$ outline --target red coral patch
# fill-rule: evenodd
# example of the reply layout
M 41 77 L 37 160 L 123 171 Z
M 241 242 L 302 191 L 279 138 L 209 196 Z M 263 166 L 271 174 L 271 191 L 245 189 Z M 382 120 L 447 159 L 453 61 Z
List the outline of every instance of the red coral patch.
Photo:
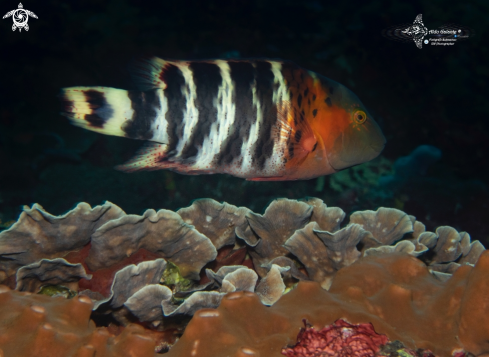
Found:
M 297 337 L 297 344 L 292 347 L 287 347 L 282 350 L 282 354 L 288 357 L 324 357 L 328 356 L 341 357 L 373 357 L 379 351 L 380 347 L 388 342 L 388 338 L 384 335 L 380 335 L 375 332 L 373 325 L 369 323 L 354 325 L 340 319 L 334 322 L 335 323 L 320 330 L 319 331 L 310 326 L 303 319 L 305 327 L 301 329 Z
M 161 257 L 157 254 L 149 251 L 145 249 L 141 248 L 130 256 L 123 260 L 107 268 L 95 271 L 91 271 L 87 266 L 85 262 L 90 250 L 91 245 L 90 243 L 77 252 L 71 252 L 63 258 L 73 264 L 80 263 L 83 265 L 87 273 L 93 275 L 91 280 L 83 279 L 79 280 L 79 290 L 88 289 L 92 291 L 101 293 L 104 297 L 108 297 L 110 294 L 110 289 L 116 272 L 131 264 L 139 264 L 140 262 L 154 260 Z

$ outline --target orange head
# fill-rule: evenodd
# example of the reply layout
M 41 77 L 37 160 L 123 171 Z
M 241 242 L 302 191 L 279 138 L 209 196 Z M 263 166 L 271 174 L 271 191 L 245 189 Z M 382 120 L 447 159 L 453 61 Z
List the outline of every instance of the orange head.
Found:
M 336 172 L 371 160 L 378 156 L 384 147 L 386 140 L 380 128 L 355 94 L 343 85 L 327 78 L 308 71 L 307 79 L 302 83 L 308 87 L 308 100 L 302 106 L 307 121 L 313 133 L 301 144 L 305 151 L 309 151 L 293 175 L 302 178 L 311 178 Z M 314 143 L 309 146 L 308 140 Z

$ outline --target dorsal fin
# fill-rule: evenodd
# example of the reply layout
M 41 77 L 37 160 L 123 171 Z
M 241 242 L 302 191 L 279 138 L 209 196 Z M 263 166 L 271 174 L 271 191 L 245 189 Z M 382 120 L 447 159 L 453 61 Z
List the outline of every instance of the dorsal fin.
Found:
M 167 66 L 173 63 L 156 57 L 147 57 L 134 60 L 130 66 L 129 70 L 138 89 L 144 91 L 158 88 L 165 89 L 166 85 L 162 78 L 162 74 Z

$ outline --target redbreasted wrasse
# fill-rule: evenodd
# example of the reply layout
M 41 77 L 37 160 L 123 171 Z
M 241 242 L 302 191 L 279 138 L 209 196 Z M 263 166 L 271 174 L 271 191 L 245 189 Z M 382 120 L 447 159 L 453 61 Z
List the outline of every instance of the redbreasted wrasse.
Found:
M 142 92 L 103 87 L 75 87 L 63 89 L 62 97 L 65 104 L 65 114 L 75 125 L 100 133 L 144 140 L 149 142 L 131 161 L 117 168 L 126 171 L 168 169 L 185 174 L 203 174 L 226 173 L 249 180 L 272 181 L 307 179 L 329 174 L 370 160 L 378 156 L 385 144 L 385 139 L 379 127 L 355 94 L 341 84 L 286 61 L 264 60 L 167 61 L 154 57 L 138 69 L 145 86 Z

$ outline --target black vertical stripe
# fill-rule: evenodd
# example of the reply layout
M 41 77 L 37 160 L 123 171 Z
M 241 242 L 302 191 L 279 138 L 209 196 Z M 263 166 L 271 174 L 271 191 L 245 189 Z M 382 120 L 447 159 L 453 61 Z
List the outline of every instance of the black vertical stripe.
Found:
M 252 100 L 252 85 L 254 78 L 254 69 L 252 64 L 247 61 L 229 61 L 230 74 L 234 87 L 233 97 L 232 99 L 235 104 L 236 109 L 234 125 L 230 128 L 230 132 L 224 143 L 222 143 L 220 152 L 216 156 L 216 161 L 217 165 L 228 164 L 241 155 L 241 149 L 243 142 L 247 141 L 250 133 L 251 122 L 256 121 L 256 113 L 253 109 Z
M 154 134 L 151 127 L 157 115 L 157 110 L 161 105 L 156 89 L 144 92 L 136 91 L 128 91 L 128 97 L 131 101 L 131 105 L 133 110 L 133 114 L 132 118 L 123 124 L 122 129 L 125 133 L 125 136 L 131 138 L 135 139 L 148 140 L 153 138 Z
M 104 93 L 96 90 L 90 89 L 91 90 L 84 91 L 85 99 L 88 104 L 90 109 L 92 109 L 92 113 L 85 115 L 85 119 L 89 124 L 89 126 L 96 128 L 103 128 L 104 124 L 113 116 L 113 110 L 111 106 L 107 101 Z
M 222 78 L 219 67 L 215 63 L 197 62 L 192 62 L 189 67 L 193 74 L 193 79 L 196 86 L 196 107 L 199 113 L 198 121 L 192 133 L 181 154 L 182 159 L 190 159 L 195 157 L 202 146 L 204 139 L 209 136 L 211 126 L 217 119 L 217 109 L 214 105 L 214 100 L 217 99 L 219 87 L 222 83 Z
M 271 63 L 267 61 L 256 61 L 256 95 L 261 104 L 263 120 L 259 128 L 258 136 L 253 149 L 253 163 L 256 164 L 258 169 L 262 170 L 264 167 L 267 159 L 273 155 L 273 151 L 275 140 L 272 136 L 272 130 L 277 121 L 277 109 L 276 105 L 273 101 L 274 77 L 272 70 Z
M 168 124 L 167 128 L 167 132 L 169 140 L 168 156 L 171 156 L 175 154 L 175 149 L 183 135 L 183 117 L 186 106 L 186 99 L 182 92 L 185 82 L 183 75 L 179 68 L 171 64 L 167 64 L 163 70 L 160 76 L 161 79 L 167 86 L 164 92 L 168 105 L 168 109 L 165 118 Z

